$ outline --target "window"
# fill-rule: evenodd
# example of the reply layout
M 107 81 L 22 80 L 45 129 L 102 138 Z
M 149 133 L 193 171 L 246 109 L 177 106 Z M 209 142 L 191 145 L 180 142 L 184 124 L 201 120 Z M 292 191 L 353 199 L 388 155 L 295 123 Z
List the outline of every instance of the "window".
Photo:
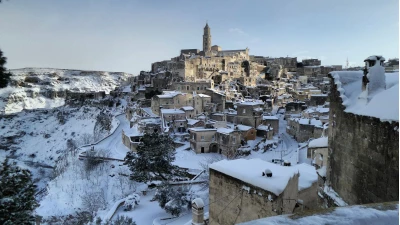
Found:
M 215 135 L 212 136 L 212 141 L 215 141 Z
M 200 87 L 197 87 L 197 90 L 200 90 Z
M 246 113 L 246 109 L 243 109 L 243 113 Z
M 204 141 L 204 136 L 201 136 L 201 140 Z
M 189 86 L 188 87 L 187 85 L 186 90 L 189 90 Z
M 233 137 L 232 142 L 234 145 L 236 142 L 236 137 Z

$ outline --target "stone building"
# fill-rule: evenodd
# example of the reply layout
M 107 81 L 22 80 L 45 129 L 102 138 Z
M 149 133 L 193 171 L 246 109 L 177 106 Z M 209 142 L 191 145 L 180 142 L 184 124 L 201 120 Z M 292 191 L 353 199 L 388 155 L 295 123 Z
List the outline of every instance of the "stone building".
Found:
M 237 159 L 235 160 L 223 160 L 210 165 L 210 177 L 209 200 L 210 204 L 209 213 L 210 225 L 217 224 L 235 224 L 252 220 L 264 217 L 293 213 L 297 208 L 301 208 L 301 201 L 304 209 L 317 209 L 317 175 L 314 167 L 304 164 L 300 164 L 288 167 L 267 162 L 260 159 Z
M 311 119 L 312 118 L 319 119 L 321 117 L 325 116 L 329 116 L 329 108 L 323 107 L 310 107 L 303 111 L 302 110 L 301 116 L 305 118 Z
M 399 106 L 398 93 L 399 88 L 398 73 L 389 73 L 385 74 L 383 66 L 384 57 L 372 56 L 365 60 L 366 65 L 364 71 L 340 71 L 330 73 L 331 83 L 329 133 L 329 167 L 327 173 L 327 179 L 334 190 L 349 204 L 358 204 L 382 202 L 399 200 L 399 130 L 398 110 Z
M 194 111 L 195 115 L 202 114 L 200 113 L 215 111 L 212 109 L 214 104 L 211 101 L 211 96 L 204 94 L 194 94 L 193 97 L 193 103 Z
M 257 136 L 265 138 L 268 140 L 272 140 L 273 139 L 274 131 L 274 130 L 271 125 L 265 125 L 261 124 L 257 127 L 256 131 L 257 129 Z
M 295 102 L 290 102 L 285 105 L 285 118 L 289 118 L 291 115 L 295 114 L 299 114 L 304 110 L 307 108 L 306 104 L 305 102 L 297 101 Z
M 185 111 L 177 109 L 161 109 L 161 117 L 163 128 L 168 130 L 168 132 L 172 132 L 174 133 L 179 132 L 181 133 L 186 132 L 187 126 L 186 114 Z
M 324 166 L 327 167 L 328 161 L 328 137 L 321 137 L 310 141 L 308 144 L 307 154 L 307 158 L 311 158 L 313 163 L 316 167 L 318 169 Z
M 214 153 L 218 152 L 218 144 L 216 140 L 216 133 L 217 129 L 196 128 L 191 128 L 189 129 L 190 133 L 190 143 L 191 149 L 195 151 L 197 153 L 205 153 L 214 152 Z
M 257 128 L 261 123 L 262 118 L 263 108 L 262 108 L 264 104 L 261 100 L 261 102 L 242 102 L 238 104 L 237 105 L 237 124 L 241 124 Z
M 193 95 L 189 93 L 184 93 L 177 91 L 164 91 L 162 95 L 155 95 L 151 100 L 151 109 L 154 114 L 159 115 L 160 115 L 160 108 L 166 109 L 170 109 L 179 108 L 186 106 L 192 106 L 193 104 Z
M 219 149 L 219 153 L 224 155 L 228 157 L 228 158 L 232 158 L 236 155 L 237 151 L 237 149 L 241 146 L 241 142 L 243 138 L 242 136 L 242 132 L 239 130 L 237 126 L 236 125 L 233 129 L 231 128 L 218 128 L 217 131 L 216 136 L 218 144 Z
M 315 59 L 304 59 L 302 60 L 303 66 L 320 66 L 321 64 L 321 60 Z
M 255 140 L 257 132 L 255 128 L 249 126 L 241 125 L 236 125 L 238 129 L 241 133 L 241 138 L 246 141 L 251 140 Z
M 310 94 L 310 99 L 309 106 L 313 106 L 324 105 L 324 104 L 328 98 L 328 95 L 326 94 Z
M 206 94 L 206 89 L 214 87 L 211 81 L 198 81 L 196 82 L 174 82 L 172 85 L 172 89 L 184 93 L 191 93 L 195 92 L 198 94 Z
M 321 121 L 316 119 L 298 118 L 289 118 L 288 121 L 287 126 L 287 130 L 286 130 L 288 134 L 293 136 L 296 141 L 301 142 L 305 142 L 312 138 L 315 138 L 314 133 L 315 133 L 315 129 L 319 130 L 317 137 L 320 137 L 322 133 L 323 129 L 323 125 Z
M 274 116 L 263 116 L 262 119 L 262 124 L 267 126 L 269 125 L 271 126 L 273 130 L 273 134 L 275 135 L 279 133 L 279 121 L 278 117 Z
M 138 122 L 138 131 L 141 133 L 161 133 L 162 131 L 162 122 L 160 118 L 158 117 L 142 117 Z
M 241 145 L 242 136 L 242 132 L 237 127 L 233 129 L 229 127 L 221 127 L 216 129 L 212 128 L 189 128 L 190 136 L 190 141 L 191 147 L 196 153 L 200 153 L 217 152 L 226 156 L 230 158 L 236 155 L 237 150 Z

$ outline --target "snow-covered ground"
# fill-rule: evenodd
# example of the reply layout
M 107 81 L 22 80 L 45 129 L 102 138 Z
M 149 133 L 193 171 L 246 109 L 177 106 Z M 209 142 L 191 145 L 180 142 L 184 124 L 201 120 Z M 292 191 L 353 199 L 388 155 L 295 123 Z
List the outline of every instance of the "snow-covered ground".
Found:
M 312 215 L 296 216 L 286 215 L 270 217 L 242 223 L 241 225 L 290 225 L 309 225 L 332 224 L 342 225 L 359 224 L 379 225 L 383 224 L 388 225 L 395 225 L 399 224 L 399 205 L 392 203 L 393 204 L 380 205 L 380 204 L 361 206 L 340 207 L 333 210 L 326 210 L 319 212 L 321 213 L 316 212 Z
M 115 117 L 119 122 L 119 125 L 115 130 L 112 135 L 107 137 L 99 142 L 95 144 L 79 148 L 81 152 L 85 151 L 89 151 L 90 149 L 94 148 L 95 151 L 104 151 L 107 155 L 107 157 L 117 159 L 123 160 L 125 158 L 126 154 L 129 150 L 122 142 L 122 130 L 125 129 L 129 129 L 129 121 L 125 118 L 125 114 L 122 114 Z

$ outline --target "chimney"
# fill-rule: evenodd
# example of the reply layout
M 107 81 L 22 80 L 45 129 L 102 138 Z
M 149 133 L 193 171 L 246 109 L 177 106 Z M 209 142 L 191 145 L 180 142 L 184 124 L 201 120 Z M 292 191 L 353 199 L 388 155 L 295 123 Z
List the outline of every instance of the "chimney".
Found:
M 264 169 L 266 170 L 263 172 L 262 171 L 262 176 L 272 177 L 272 171 L 268 169 Z
M 192 201 L 192 225 L 195 225 L 204 224 L 204 203 L 202 199 L 201 198 L 197 198 L 193 200 Z
M 381 56 L 371 56 L 364 60 L 365 64 L 364 73 L 364 75 L 362 79 L 362 89 L 363 93 L 359 97 L 365 99 L 367 103 L 373 95 L 382 90 L 386 89 L 385 73 L 384 64 L 385 58 Z

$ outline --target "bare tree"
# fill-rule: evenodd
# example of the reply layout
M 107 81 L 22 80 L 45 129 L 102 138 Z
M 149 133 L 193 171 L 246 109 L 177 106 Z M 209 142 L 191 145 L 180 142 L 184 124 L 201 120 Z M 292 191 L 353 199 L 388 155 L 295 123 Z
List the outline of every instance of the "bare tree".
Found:
M 209 157 L 205 159 L 201 162 L 199 163 L 204 172 L 203 172 L 198 179 L 204 180 L 205 182 L 201 184 L 201 189 L 204 190 L 209 188 L 209 165 L 211 165 L 211 164 L 222 160 L 226 158 L 222 155 L 218 155 L 214 157 Z
M 92 215 L 100 209 L 105 208 L 107 203 L 106 201 L 104 189 L 100 189 L 99 191 L 91 192 L 86 191 L 82 197 L 81 198 L 82 204 L 85 209 L 89 211 Z

